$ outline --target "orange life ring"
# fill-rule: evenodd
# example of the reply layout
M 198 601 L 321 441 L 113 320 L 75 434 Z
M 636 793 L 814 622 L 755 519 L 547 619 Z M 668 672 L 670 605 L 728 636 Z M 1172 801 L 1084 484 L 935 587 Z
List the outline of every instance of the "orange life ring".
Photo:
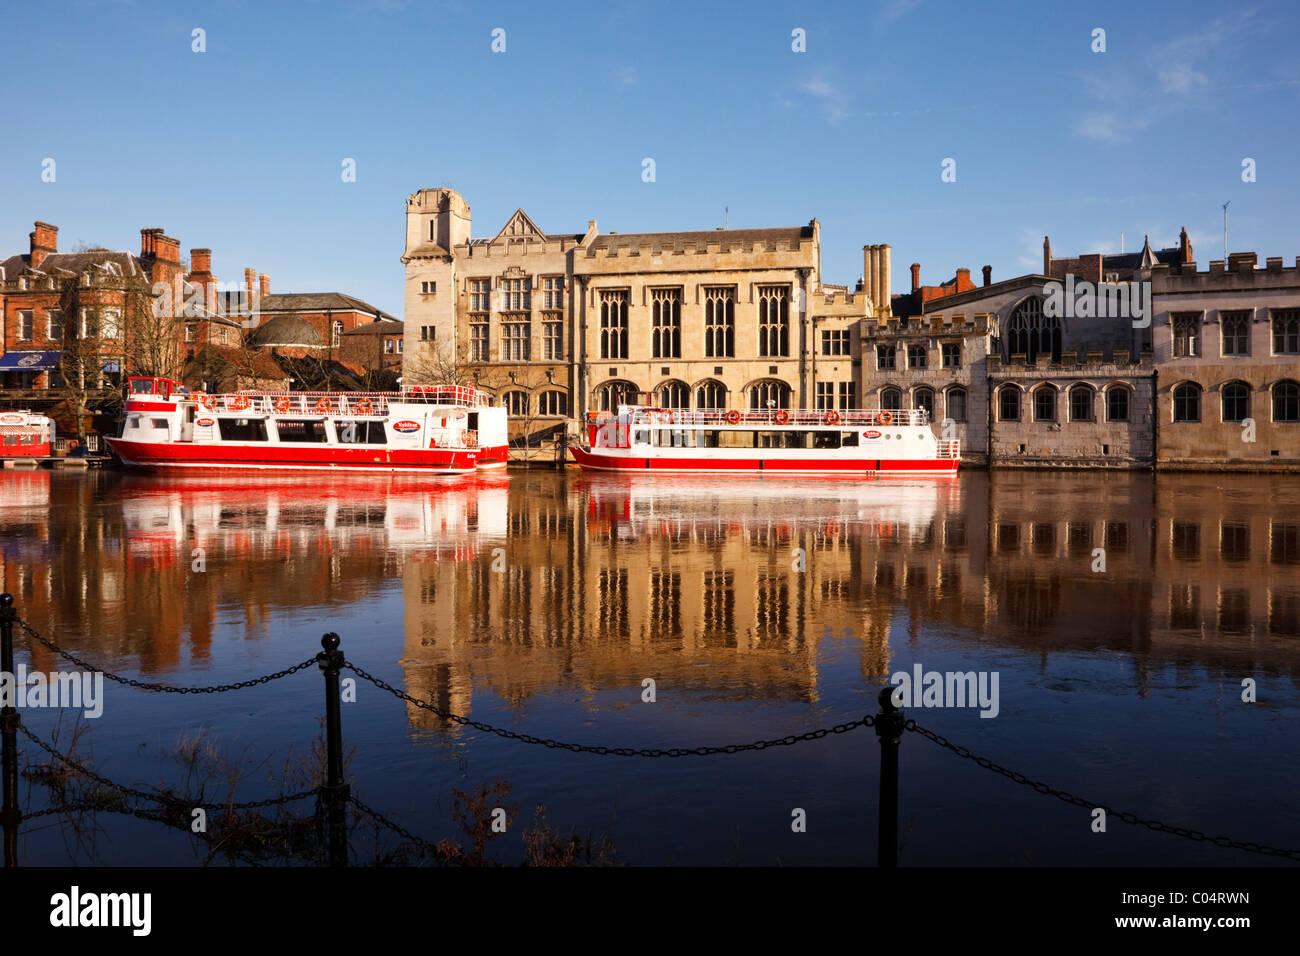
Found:
M 675 415 L 673 411 L 665 409 L 661 410 L 666 416 L 666 423 L 671 424 L 675 423 Z
M 200 406 L 210 410 L 215 406 L 216 402 L 215 396 L 200 393 L 195 397 Z
M 726 421 L 732 425 L 739 423 L 741 419 L 741 413 L 735 409 L 730 409 L 726 415 Z
M 357 413 L 363 415 L 370 415 L 374 406 L 369 398 L 362 398 L 359 402 L 355 403 L 354 407 Z
M 841 419 L 840 413 L 836 410 L 832 409 L 827 412 L 825 419 L 826 424 L 831 425 L 835 425 L 840 423 Z
M 886 425 L 891 423 L 893 419 L 891 412 L 887 410 L 880 412 L 879 419 L 880 424 Z
M 776 424 L 781 425 L 787 424 L 790 419 L 789 411 L 782 409 L 776 412 L 775 419 Z
M 79 446 L 79 442 L 75 439 L 70 439 L 67 444 L 67 450 L 70 451 L 77 449 Z
M 460 438 L 462 447 L 468 447 L 468 430 L 461 430 L 460 434 Z
M 291 400 L 287 397 L 281 397 L 276 399 L 274 406 L 276 413 L 281 415 L 287 413 L 291 406 Z
M 331 401 L 327 398 L 321 398 L 314 404 L 314 413 L 318 415 L 328 415 L 331 409 Z
M 239 411 L 244 410 L 250 407 L 250 400 L 245 396 L 236 396 L 229 401 L 229 406 L 232 410 Z

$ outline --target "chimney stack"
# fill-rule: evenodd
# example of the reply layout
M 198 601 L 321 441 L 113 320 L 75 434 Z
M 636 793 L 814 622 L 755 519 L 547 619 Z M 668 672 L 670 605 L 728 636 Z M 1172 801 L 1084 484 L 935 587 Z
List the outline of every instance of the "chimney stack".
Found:
M 205 276 L 210 273 L 211 255 L 211 250 L 206 248 L 190 249 L 190 274 L 197 276 Z
M 982 267 L 983 281 L 983 286 L 989 286 L 991 283 L 991 265 L 986 265 Z
M 1194 257 L 1192 247 L 1185 227 L 1183 227 L 1180 232 L 1179 251 L 1180 249 L 1180 263 L 1188 263 L 1194 261 Z
M 960 267 L 956 269 L 955 280 L 955 290 L 960 291 L 967 288 L 973 288 L 973 283 L 971 283 L 969 276 L 970 270 L 966 267 Z
M 57 239 L 58 227 L 37 220 L 34 224 L 34 231 L 29 234 L 30 244 L 30 266 L 37 269 L 46 257 L 57 252 Z
M 881 257 L 880 261 L 881 277 L 880 283 L 881 293 L 881 307 L 885 315 L 892 315 L 891 292 L 891 246 L 884 243 L 881 247 Z
M 179 240 L 166 236 L 163 228 L 155 227 L 141 230 L 141 259 L 155 260 L 174 265 L 178 265 L 180 261 L 180 245 Z
M 920 276 L 921 264 L 913 262 L 910 267 L 912 279 L 911 280 L 911 287 L 913 293 L 920 289 Z
M 863 286 L 865 294 L 872 300 L 873 308 L 877 305 L 875 297 L 875 273 L 872 266 L 871 245 L 863 245 Z
M 160 261 L 173 265 L 180 265 L 180 244 L 179 240 L 166 236 L 161 229 L 156 229 L 154 239 L 154 253 Z
M 1045 235 L 1043 243 L 1043 275 L 1051 275 L 1052 252 L 1049 238 Z
M 256 281 L 256 270 L 250 267 L 246 267 L 244 271 L 244 284 L 245 290 L 249 298 L 253 297 Z
M 260 294 L 262 297 L 266 297 L 270 295 L 269 284 L 270 280 L 268 274 L 260 274 L 259 279 Z

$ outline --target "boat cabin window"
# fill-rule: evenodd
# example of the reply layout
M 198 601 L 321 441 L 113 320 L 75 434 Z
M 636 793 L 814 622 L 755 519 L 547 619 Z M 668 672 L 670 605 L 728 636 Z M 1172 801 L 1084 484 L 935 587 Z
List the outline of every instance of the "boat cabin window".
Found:
M 841 447 L 841 433 L 833 432 L 818 431 L 813 433 L 813 442 L 812 447 L 819 449 L 832 449 Z
M 642 429 L 638 429 L 632 432 L 632 443 L 638 445 L 644 445 L 649 443 L 649 434 L 648 430 Z
M 688 429 L 656 429 L 652 434 L 653 444 L 658 447 L 671 447 L 684 448 L 695 447 L 694 442 L 696 432 Z
M 168 427 L 168 420 L 165 418 L 152 418 L 150 421 L 151 427 L 159 429 L 164 429 Z
M 218 426 L 222 441 L 267 441 L 266 422 L 261 419 L 236 418 L 218 417 Z
M 324 420 L 310 420 L 278 419 L 277 425 L 280 442 L 319 443 L 327 442 L 326 426 Z
M 385 430 L 383 421 L 370 420 L 372 421 L 335 421 L 337 440 L 342 444 L 386 444 Z
M 841 447 L 857 447 L 859 444 L 859 434 L 857 431 L 841 432 Z

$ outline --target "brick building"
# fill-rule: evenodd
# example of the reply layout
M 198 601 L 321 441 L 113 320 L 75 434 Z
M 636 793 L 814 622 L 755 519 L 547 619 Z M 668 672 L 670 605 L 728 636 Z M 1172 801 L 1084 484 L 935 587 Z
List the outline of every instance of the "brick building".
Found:
M 30 237 L 29 253 L 12 255 L 0 262 L 0 313 L 3 317 L 0 387 L 12 398 L 30 402 L 52 401 L 76 379 L 79 395 L 109 400 L 118 394 L 124 372 L 175 376 L 192 351 L 208 343 L 236 345 L 240 340 L 239 322 L 210 310 L 215 279 L 209 271 L 210 251 L 192 249 L 189 270 L 180 262 L 180 243 L 158 228 L 142 229 L 140 255 L 99 248 L 60 254 L 57 247 L 58 227 L 38 221 Z

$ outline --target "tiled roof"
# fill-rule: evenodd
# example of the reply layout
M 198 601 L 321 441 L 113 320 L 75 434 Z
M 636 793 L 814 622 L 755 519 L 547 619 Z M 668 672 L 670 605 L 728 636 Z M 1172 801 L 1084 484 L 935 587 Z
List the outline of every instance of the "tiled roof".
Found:
M 595 249 L 648 244 L 673 245 L 679 242 L 692 242 L 696 243 L 721 242 L 728 244 L 752 242 L 783 241 L 796 243 L 801 239 L 813 237 L 813 228 L 811 224 L 806 226 L 750 229 L 666 232 L 650 233 L 609 233 L 599 235 L 593 239 L 589 249 Z
M 342 293 L 334 292 L 322 293 L 288 293 L 267 295 L 260 298 L 260 307 L 263 312 L 315 312 L 349 310 L 373 315 L 377 313 L 388 320 L 393 318 L 365 301 Z
M 282 314 L 269 319 L 254 329 L 250 336 L 250 343 L 259 347 L 272 346 L 297 346 L 318 347 L 322 345 L 320 335 L 314 326 L 303 318 L 290 314 Z
M 202 362 L 205 357 L 221 361 L 240 372 L 259 379 L 272 380 L 282 380 L 290 377 L 276 360 L 269 355 L 259 352 L 213 346 L 207 346 L 195 357 L 194 362 Z
M 405 325 L 402 321 L 394 319 L 387 319 L 379 321 L 365 323 L 343 333 L 346 336 L 377 335 L 387 335 L 402 334 Z
M 89 250 L 82 252 L 49 254 L 34 271 L 48 275 L 60 274 L 74 276 L 90 271 L 92 267 L 107 265 L 115 268 L 118 274 L 126 277 L 146 275 L 136 256 L 126 252 L 105 250 Z M 13 280 L 30 268 L 30 255 L 13 255 L 0 262 L 6 280 Z

